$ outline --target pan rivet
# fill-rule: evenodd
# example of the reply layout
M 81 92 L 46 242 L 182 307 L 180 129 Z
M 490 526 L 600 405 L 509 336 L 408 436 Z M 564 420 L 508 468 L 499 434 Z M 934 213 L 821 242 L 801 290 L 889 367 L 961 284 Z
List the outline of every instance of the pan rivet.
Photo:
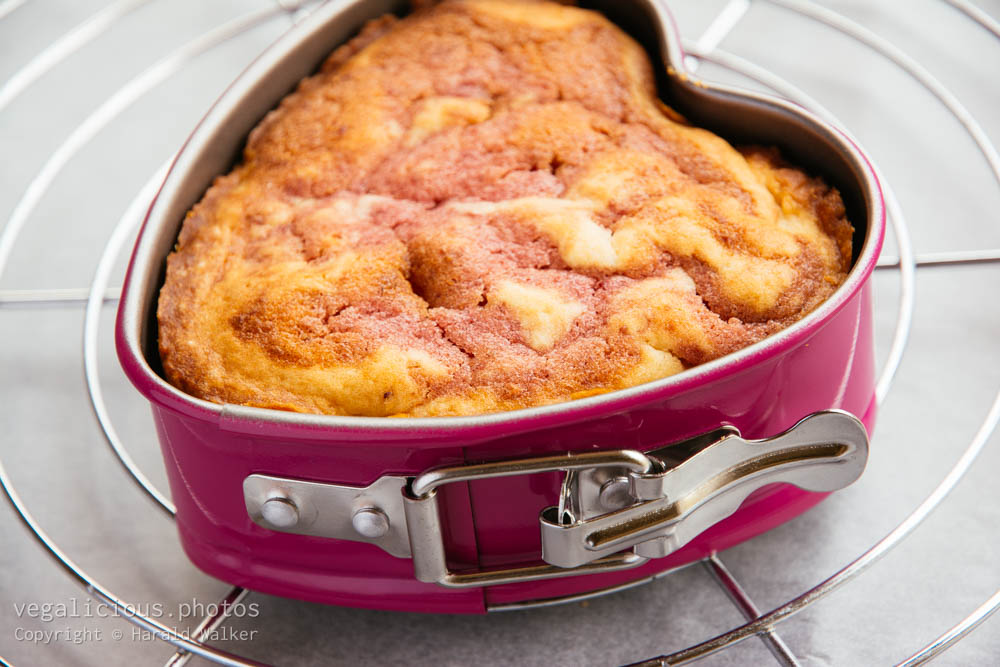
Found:
M 614 477 L 603 484 L 599 493 L 599 500 L 602 507 L 607 510 L 613 510 L 620 509 L 632 504 L 633 500 L 631 493 L 629 479 L 626 477 Z
M 261 507 L 261 515 L 267 523 L 278 528 L 290 528 L 296 525 L 299 520 L 299 515 L 298 508 L 292 500 L 286 497 L 280 496 L 276 496 L 270 498 L 263 503 Z
M 358 510 L 352 517 L 352 525 L 356 532 L 362 536 L 371 539 L 380 538 L 387 534 L 389 530 L 389 520 L 385 513 L 376 508 L 370 507 Z

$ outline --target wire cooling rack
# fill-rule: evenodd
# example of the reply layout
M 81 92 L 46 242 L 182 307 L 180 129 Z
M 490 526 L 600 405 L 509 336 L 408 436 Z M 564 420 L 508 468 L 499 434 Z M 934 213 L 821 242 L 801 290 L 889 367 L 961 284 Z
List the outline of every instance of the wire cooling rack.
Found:
M 892 38 L 848 15 L 866 10 L 843 2 L 835 9 L 803 0 L 732 1 L 715 3 L 697 39 L 685 40 L 689 68 L 710 77 L 727 79 L 775 92 L 815 111 L 850 134 L 853 128 L 837 120 L 844 110 L 857 117 L 854 104 L 866 104 L 865 100 L 847 101 L 838 81 L 802 75 L 828 67 L 863 68 L 861 60 L 824 62 L 823 45 L 828 40 L 847 40 L 878 63 L 871 67 L 890 67 L 896 77 L 903 73 L 924 90 L 920 104 L 937 109 L 930 113 L 964 132 L 969 150 L 979 151 L 981 160 L 955 168 L 972 171 L 970 191 L 981 194 L 983 183 L 995 193 L 1000 180 L 1000 158 L 985 129 L 957 95 L 934 73 L 941 63 L 913 57 L 895 42 L 915 25 L 923 29 L 919 36 L 932 41 L 939 34 L 933 23 L 943 10 L 962 14 L 962 43 L 953 43 L 957 53 L 975 47 L 983 86 L 996 88 L 1000 71 L 1000 42 L 1000 26 L 990 13 L 961 0 L 933 3 L 884 4 L 900 15 L 900 33 Z M 161 512 L 172 518 L 174 506 L 151 478 L 162 473 L 150 470 L 148 451 L 140 453 L 146 465 L 139 465 L 116 428 L 124 418 L 104 399 L 109 382 L 124 383 L 101 368 L 101 348 L 109 342 L 108 312 L 117 300 L 118 289 L 112 284 L 143 214 L 166 169 L 165 163 L 143 185 L 103 243 L 89 287 L 33 286 L 31 268 L 21 268 L 18 277 L 29 285 L 7 287 L 4 274 L 8 264 L 31 250 L 22 250 L 18 240 L 53 198 L 54 185 L 69 165 L 81 160 L 98 168 L 107 155 L 88 155 L 88 146 L 110 125 L 125 123 L 128 110 L 180 72 L 198 67 L 205 55 L 264 26 L 276 33 L 316 5 L 313 1 L 256 2 L 249 12 L 218 22 L 212 15 L 198 16 L 202 24 L 215 25 L 135 74 L 129 81 L 101 100 L 50 153 L 17 194 L 0 237 L 0 319 L 25 327 L 44 309 L 84 309 L 82 358 L 87 395 L 101 433 L 128 474 Z M 1000 392 L 973 421 L 955 426 L 951 442 L 921 441 L 910 444 L 917 452 L 948 446 L 948 455 L 934 458 L 931 473 L 902 487 L 907 508 L 874 538 L 843 539 L 834 556 L 848 555 L 834 566 L 820 571 L 826 560 L 811 569 L 809 583 L 787 590 L 762 612 L 747 591 L 753 587 L 737 570 L 775 575 L 781 568 L 781 544 L 822 537 L 824 533 L 797 520 L 775 532 L 785 536 L 758 538 L 750 546 L 710 557 L 701 563 L 743 618 L 743 623 L 732 623 L 722 632 L 709 632 L 641 663 L 645 665 L 679 664 L 712 655 L 714 659 L 744 661 L 747 654 L 734 651 L 756 635 L 780 664 L 825 664 L 830 656 L 799 654 L 803 626 L 783 622 L 838 591 L 900 546 L 952 494 L 986 448 L 1000 418 Z M 904 209 L 925 218 L 924 203 L 910 183 L 906 187 L 912 201 L 896 198 L 893 173 L 881 173 L 890 217 L 890 253 L 880 259 L 876 287 L 883 304 L 876 322 L 880 341 L 885 343 L 876 393 L 884 412 L 873 451 L 900 430 L 895 424 L 909 420 L 948 420 L 947 414 L 908 414 L 905 409 L 886 410 L 897 373 L 905 362 L 921 366 L 929 360 L 904 356 L 914 325 L 918 271 L 962 273 L 971 265 L 986 264 L 974 278 L 957 276 L 964 292 L 981 290 L 991 297 L 990 285 L 1000 286 L 988 273 L 1000 259 L 1000 245 L 989 235 L 985 240 L 958 227 L 931 239 L 971 243 L 967 249 L 915 253 Z M 195 655 L 228 666 L 263 664 L 243 656 L 249 645 L 220 648 L 208 642 L 230 618 L 230 612 L 257 596 L 237 587 L 226 591 L 194 628 L 180 630 L 130 600 L 127 591 L 117 592 L 101 584 L 49 535 L 44 526 L 53 515 L 27 502 L 17 490 L 24 479 L 12 474 L 0 462 L 0 482 L 21 522 L 68 576 L 107 609 L 115 610 L 123 619 L 176 649 L 166 664 L 183 665 Z M 24 94 L 56 77 L 64 64 L 96 41 L 111 39 L 117 25 L 132 18 L 155 0 L 123 0 L 98 8 L 29 59 L 0 86 L 0 123 Z M 857 651 L 857 656 L 872 656 L 871 645 L 888 633 L 902 638 L 902 651 L 891 659 L 903 665 L 918 665 L 939 655 L 971 633 L 1000 606 L 1000 591 L 991 594 L 976 580 L 980 604 L 951 617 L 951 623 L 927 634 L 910 636 L 908 629 L 890 620 L 880 629 L 867 632 L 868 648 Z M 772 31 L 775 19 L 791 23 L 806 46 L 800 59 L 784 59 L 781 73 L 754 58 L 784 44 L 785 35 Z M 881 100 L 881 120 L 865 124 L 857 133 L 862 145 L 872 145 L 877 162 L 882 145 L 876 129 L 906 122 L 910 107 L 905 99 L 885 115 L 887 101 Z M 25 3 L 42 4 L 47 0 L 0 0 L 0 31 L 4 21 L 15 20 Z M 601 665 L 635 661 L 635 653 L 610 651 L 584 659 Z M 878 605 L 877 594 L 855 586 L 838 595 L 855 599 L 860 606 Z M 538 642 L 560 643 L 567 630 L 558 623 L 539 633 Z M 122 521 L 145 522 L 150 509 L 140 505 L 123 514 Z M 819 626 L 817 631 L 846 642 L 851 634 L 843 628 Z M 937 160 L 916 148 L 912 159 L 928 163 L 925 171 L 943 168 Z M 673 614 L 698 615 L 699 609 L 686 601 L 666 609 Z M 942 179 L 945 199 L 969 196 Z M 632 610 L 640 616 L 663 610 L 650 608 L 646 597 Z M 575 610 L 544 618 L 573 624 Z M 71 232 L 65 238 L 51 237 L 49 247 L 75 243 Z M 428 657 L 441 664 L 454 661 L 444 649 Z M 745 53 L 720 49 L 723 40 L 743 45 Z M 995 658 L 1000 651 L 1000 643 L 994 641 L 981 650 Z M 928 570 L 925 566 L 911 585 L 927 585 Z M 281 662 L 295 663 L 298 657 L 291 646 Z M 997 225 L 996 214 L 970 227 Z M 989 516 L 972 527 L 980 531 L 989 529 Z M 370 647 L 368 655 L 381 663 L 379 647 Z M 614 637 L 615 642 L 632 642 L 628 634 Z M 38 424 L 28 427 L 43 433 L 50 425 Z M 996 345 L 998 330 L 985 338 Z M 991 540 L 972 540 L 980 549 Z M 0 652 L 4 650 L 8 638 L 0 636 Z M 949 585 L 956 588 L 958 577 L 952 573 Z M 975 301 L 979 307 L 990 304 L 989 298 Z M 833 508 L 828 514 L 836 516 L 846 508 Z M 239 619 L 242 625 L 253 627 L 251 619 Z M 799 77 L 808 81 L 809 89 L 796 82 Z M 5 458 L 7 447 L 0 445 L 0 459 Z M 665 579 L 684 576 L 683 572 L 668 574 Z M 104 646 L 112 660 L 114 645 Z M 5 417 L 13 425 L 18 415 Z M 989 211 L 989 194 L 982 205 Z M 822 506 L 839 501 L 839 495 Z M 511 662 L 531 662 L 512 657 Z M 738 566 L 731 567 L 730 553 Z M 927 46 L 917 41 L 918 51 Z M 119 500 L 126 507 L 131 499 Z M 636 624 L 633 634 L 642 632 Z

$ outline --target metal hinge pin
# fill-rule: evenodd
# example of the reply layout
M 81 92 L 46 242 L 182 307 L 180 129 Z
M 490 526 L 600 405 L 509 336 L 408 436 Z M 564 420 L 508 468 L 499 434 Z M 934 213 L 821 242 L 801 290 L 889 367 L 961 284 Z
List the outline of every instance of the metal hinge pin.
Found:
M 630 489 L 631 485 L 629 478 L 624 476 L 616 476 L 605 482 L 601 487 L 599 493 L 599 503 L 603 509 L 610 511 L 621 509 L 630 505 L 634 502 Z

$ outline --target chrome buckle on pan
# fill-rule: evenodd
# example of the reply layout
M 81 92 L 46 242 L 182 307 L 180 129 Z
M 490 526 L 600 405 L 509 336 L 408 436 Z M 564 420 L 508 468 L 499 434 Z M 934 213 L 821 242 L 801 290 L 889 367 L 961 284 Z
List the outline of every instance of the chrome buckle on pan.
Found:
M 868 457 L 868 437 L 862 422 L 847 412 L 832 410 L 810 414 L 786 432 L 765 440 L 744 440 L 734 427 L 726 427 L 645 453 L 634 450 L 615 450 L 540 457 L 430 469 L 407 483 L 400 477 L 384 477 L 366 489 L 251 475 L 243 484 L 249 514 L 260 525 L 278 530 L 374 543 L 395 555 L 413 558 L 416 579 L 457 588 L 496 585 L 629 569 L 678 550 L 708 528 L 734 513 L 752 492 L 770 484 L 787 483 L 809 491 L 828 492 L 848 486 L 861 475 Z M 471 572 L 453 572 L 448 569 L 436 489 L 450 483 L 564 470 L 566 474 L 558 507 L 547 507 L 539 514 L 543 563 Z M 270 524 L 261 511 L 261 501 L 287 503 L 294 494 L 309 499 L 311 509 L 334 518 L 312 517 L 306 526 Z M 384 535 L 359 534 L 358 511 L 368 512 L 384 521 Z M 402 513 L 396 498 L 372 507 L 373 486 L 402 489 Z M 408 539 L 409 553 L 400 547 L 399 538 Z M 292 512 L 274 513 L 280 520 Z
M 812 414 L 781 435 L 762 440 L 744 440 L 736 428 L 728 427 L 647 453 L 654 464 L 652 472 L 634 473 L 602 482 L 598 470 L 580 478 L 577 491 L 582 515 L 569 523 L 562 522 L 558 507 L 547 508 L 540 515 L 543 560 L 559 568 L 574 568 L 634 546 L 634 554 L 648 559 L 669 556 L 716 523 L 732 515 L 753 491 L 778 482 L 817 492 L 830 492 L 851 484 L 861 475 L 868 457 L 868 438 L 864 427 L 854 416 L 837 410 Z M 594 487 L 606 491 L 595 495 L 603 511 L 593 509 Z M 606 492 L 615 485 L 621 488 L 613 494 Z
M 404 493 L 404 506 L 416 579 L 421 581 L 437 583 L 447 587 L 462 588 L 529 581 L 632 568 L 648 560 L 633 553 L 613 554 L 596 558 L 593 562 L 570 569 L 547 565 L 528 565 L 473 572 L 454 573 L 448 569 L 437 501 L 437 488 L 449 483 L 566 470 L 568 475 L 576 471 L 611 467 L 642 473 L 653 472 L 653 462 L 643 454 L 633 450 L 608 451 L 538 457 L 498 462 L 437 468 L 427 471 L 414 479 Z

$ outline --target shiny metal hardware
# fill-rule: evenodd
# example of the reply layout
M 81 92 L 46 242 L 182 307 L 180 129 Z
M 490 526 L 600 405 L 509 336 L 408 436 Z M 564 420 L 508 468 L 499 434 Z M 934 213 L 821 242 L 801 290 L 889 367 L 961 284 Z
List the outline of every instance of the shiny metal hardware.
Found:
M 572 480 L 576 471 L 609 467 L 640 473 L 653 473 L 653 462 L 641 452 L 630 450 L 609 451 L 589 452 L 487 463 L 444 467 L 430 470 L 416 477 L 404 493 L 405 514 L 411 541 L 415 575 L 418 580 L 437 583 L 447 587 L 460 588 L 496 585 L 627 569 L 643 564 L 647 559 L 632 553 L 609 554 L 576 568 L 568 569 L 545 564 L 530 564 L 483 571 L 455 573 L 448 570 L 436 489 L 450 483 L 566 470 L 568 479 Z M 563 506 L 557 510 L 562 516 L 575 517 L 575 506 Z M 564 483 L 564 498 L 572 484 Z
M 457 588 L 494 585 L 629 569 L 674 552 L 709 527 L 734 513 L 750 493 L 774 483 L 788 483 L 810 491 L 829 492 L 846 486 L 860 477 L 868 457 L 868 436 L 859 419 L 845 412 L 833 410 L 811 414 L 780 436 L 754 441 L 742 439 L 737 429 L 728 426 L 644 454 L 630 449 L 438 468 L 422 473 L 404 491 L 404 504 L 416 579 Z M 436 490 L 447 483 L 553 471 L 566 471 L 558 506 L 547 508 L 540 513 L 543 564 L 530 564 L 486 571 L 453 573 L 447 567 Z
M 810 491 L 827 492 L 847 486 L 861 475 L 867 460 L 869 438 L 860 420 L 845 412 L 833 410 L 811 414 L 783 434 L 763 440 L 746 440 L 730 425 L 652 451 L 616 450 L 579 453 L 433 468 L 410 480 L 396 476 L 385 476 L 366 488 L 252 475 L 243 480 L 247 511 L 255 522 L 271 530 L 372 543 L 398 557 L 412 557 L 416 579 L 455 588 L 478 587 L 629 569 L 670 554 L 713 525 L 734 513 L 752 492 L 775 483 L 787 483 Z M 558 505 L 542 510 L 539 517 L 543 562 L 488 570 L 455 573 L 448 569 L 437 491 L 446 484 L 564 470 Z
M 631 505 L 634 501 L 631 491 L 631 483 L 629 477 L 625 476 L 618 476 L 610 479 L 604 483 L 601 487 L 598 497 L 600 505 L 603 509 L 611 511 L 619 509 Z
M 379 479 L 368 487 L 357 487 L 283 478 L 259 474 L 254 474 L 245 478 L 243 484 L 244 498 L 249 516 L 258 525 L 275 531 L 372 543 L 394 556 L 403 558 L 410 557 L 410 547 L 404 513 L 401 491 L 408 481 L 405 477 L 387 476 Z
M 867 462 L 868 440 L 864 426 L 852 415 L 837 410 L 811 414 L 783 434 L 764 440 L 745 440 L 733 429 L 724 429 L 647 453 L 654 464 L 653 472 L 629 472 L 630 492 L 635 501 L 626 507 L 594 516 L 586 512 L 573 523 L 562 522 L 557 507 L 546 508 L 540 516 L 543 561 L 559 567 L 575 568 L 629 548 L 643 558 L 659 558 L 675 552 L 705 530 L 734 513 L 752 492 L 780 481 L 809 491 L 828 492 L 847 486 L 859 477 Z
M 282 496 L 269 497 L 261 506 L 260 511 L 262 518 L 269 526 L 281 529 L 290 529 L 298 523 L 299 517 L 298 509 L 294 502 L 290 499 Z
M 390 522 L 386 514 L 377 508 L 366 507 L 355 512 L 352 518 L 352 524 L 356 532 L 361 536 L 372 539 L 380 538 L 384 536 L 388 533 L 390 526 Z

